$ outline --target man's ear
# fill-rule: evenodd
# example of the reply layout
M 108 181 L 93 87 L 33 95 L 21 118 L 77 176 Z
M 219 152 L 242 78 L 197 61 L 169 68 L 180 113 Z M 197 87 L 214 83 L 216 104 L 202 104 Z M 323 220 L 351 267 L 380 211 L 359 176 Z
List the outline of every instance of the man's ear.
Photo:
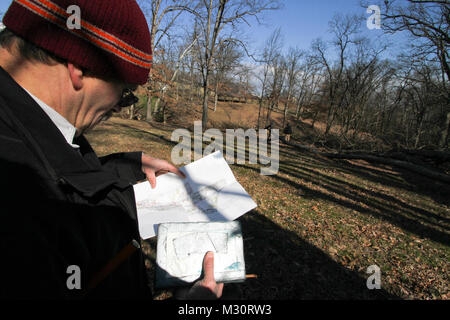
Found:
M 85 78 L 83 70 L 71 63 L 68 63 L 68 68 L 70 79 L 72 83 L 74 89 L 77 91 L 82 89 L 84 84 L 84 78 Z

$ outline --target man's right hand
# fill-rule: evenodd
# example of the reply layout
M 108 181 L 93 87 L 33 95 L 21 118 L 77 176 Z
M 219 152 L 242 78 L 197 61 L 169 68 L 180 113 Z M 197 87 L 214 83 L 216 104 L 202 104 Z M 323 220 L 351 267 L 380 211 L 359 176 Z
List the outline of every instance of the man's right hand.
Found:
M 224 284 L 222 283 L 216 283 L 214 276 L 214 252 L 207 252 L 204 258 L 203 263 L 203 269 L 204 275 L 203 279 L 198 281 L 186 292 L 185 290 L 181 289 L 176 293 L 176 298 L 188 300 L 210 300 L 219 299 L 222 295 Z

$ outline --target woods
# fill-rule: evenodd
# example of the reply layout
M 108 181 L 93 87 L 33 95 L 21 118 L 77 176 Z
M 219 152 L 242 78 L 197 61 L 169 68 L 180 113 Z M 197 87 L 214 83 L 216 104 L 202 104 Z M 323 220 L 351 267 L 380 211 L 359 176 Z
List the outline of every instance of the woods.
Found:
M 311 143 L 339 149 L 364 149 L 368 151 L 383 151 L 395 149 L 416 150 L 442 150 L 447 149 L 450 123 L 448 47 L 448 31 L 449 9 L 447 1 L 387 1 L 379 3 L 382 14 L 382 28 L 386 35 L 407 31 L 411 40 L 410 50 L 396 51 L 398 56 L 390 57 L 387 52 L 395 46 L 384 38 L 372 39 L 365 31 L 366 17 L 347 14 L 336 14 L 329 23 L 329 40 L 315 39 L 309 48 L 284 48 L 282 31 L 278 29 L 269 36 L 263 48 L 253 52 L 249 52 L 248 36 L 239 31 L 241 26 L 260 23 L 263 12 L 278 9 L 282 3 L 278 1 L 234 1 L 154 0 L 140 2 L 147 10 L 153 36 L 154 52 L 154 69 L 149 79 L 146 118 L 164 121 L 164 114 L 178 104 L 202 105 L 202 127 L 208 128 L 208 114 L 217 110 L 218 100 L 257 101 L 259 110 L 255 128 L 265 127 L 271 122 L 273 111 L 282 114 L 281 128 L 289 121 L 302 125 L 308 124 L 318 132 Z M 318 122 L 324 122 L 324 128 L 314 128 Z
M 285 30 L 275 29 L 260 48 L 250 48 L 250 35 L 242 31 L 243 26 L 251 27 L 264 22 L 266 16 L 283 6 L 283 0 L 250 1 L 244 0 L 139 0 L 149 23 L 154 61 L 154 66 L 144 87 L 145 101 L 127 110 L 127 118 L 166 122 L 170 115 L 201 106 L 203 128 L 208 128 L 209 113 L 217 111 L 219 101 L 254 102 L 258 104 L 258 116 L 252 127 L 262 129 L 271 123 L 275 114 L 281 114 L 280 129 L 290 122 L 300 127 L 309 126 L 316 132 L 308 144 L 328 147 L 339 151 L 356 149 L 377 152 L 392 150 L 447 150 L 450 126 L 450 69 L 448 60 L 450 7 L 448 1 L 402 0 L 379 1 L 375 3 L 380 9 L 383 36 L 372 37 L 366 26 L 367 15 L 337 13 L 329 22 L 327 38 L 321 37 L 311 42 L 309 47 L 285 47 L 283 40 Z M 410 41 L 407 49 L 397 48 L 388 36 L 402 33 Z M 375 4 L 361 0 L 361 11 Z
M 448 299 L 450 222 L 450 152 L 449 148 L 450 110 L 448 44 L 449 0 L 376 0 L 357 3 L 325 1 L 320 3 L 292 0 L 137 0 L 145 13 L 152 36 L 153 66 L 146 83 L 134 91 L 135 102 L 85 135 L 98 156 L 137 151 L 182 166 L 174 161 L 182 146 L 185 164 L 199 159 L 217 145 L 232 151 L 230 167 L 236 178 L 257 204 L 257 208 L 239 219 L 243 226 L 247 273 L 257 275 L 240 285 L 242 299 L 356 299 Z M 140 240 L 151 287 L 156 264 L 154 242 Z M 380 271 L 381 288 L 373 290 L 367 286 L 368 270 L 374 266 Z M 154 298 L 162 300 L 173 296 L 169 291 L 156 291 Z M 268 135 L 268 128 L 280 130 L 280 134 Z M 374 18 L 372 30 L 367 22 L 371 13 Z M 256 33 L 262 25 L 267 32 Z M 372 13 L 366 10 L 369 6 L 377 9 Z

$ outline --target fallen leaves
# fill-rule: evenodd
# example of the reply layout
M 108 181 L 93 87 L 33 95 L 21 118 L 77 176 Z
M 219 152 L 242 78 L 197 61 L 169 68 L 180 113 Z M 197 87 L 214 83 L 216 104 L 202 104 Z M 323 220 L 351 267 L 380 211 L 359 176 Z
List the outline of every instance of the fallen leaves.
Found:
M 324 260 L 311 261 L 309 265 L 296 259 L 300 254 L 303 259 L 308 259 L 316 249 L 325 254 L 341 266 L 358 274 L 361 279 L 367 279 L 366 269 L 375 262 L 382 270 L 382 288 L 395 296 L 407 299 L 449 299 L 450 252 L 449 245 L 433 241 L 413 230 L 419 226 L 448 233 L 446 226 L 438 217 L 449 217 L 449 208 L 410 188 L 415 185 L 404 182 L 401 173 L 392 168 L 356 161 L 340 163 L 291 150 L 287 154 L 281 149 L 280 167 L 284 170 L 279 177 L 261 177 L 259 171 L 233 165 L 233 170 L 238 180 L 258 204 L 258 215 L 275 225 L 256 230 L 251 236 L 252 241 L 246 241 L 246 263 L 253 268 L 260 268 L 262 277 L 244 286 L 245 298 L 283 299 L 297 297 L 320 297 L 329 294 L 329 283 L 315 282 L 311 293 L 301 291 L 302 286 L 296 284 L 289 275 L 294 271 L 303 280 L 325 279 L 328 275 L 317 269 Z M 170 137 L 170 130 L 150 128 L 146 123 L 113 118 L 100 127 L 102 135 L 94 132 L 88 136 L 95 150 L 102 155 L 117 151 L 141 149 L 155 157 L 170 159 L 171 146 L 156 138 L 160 136 Z M 308 247 L 296 247 L 287 253 L 284 248 L 289 244 L 279 242 L 281 232 L 289 233 L 291 241 L 297 241 Z M 145 253 L 150 253 L 151 249 L 144 247 Z

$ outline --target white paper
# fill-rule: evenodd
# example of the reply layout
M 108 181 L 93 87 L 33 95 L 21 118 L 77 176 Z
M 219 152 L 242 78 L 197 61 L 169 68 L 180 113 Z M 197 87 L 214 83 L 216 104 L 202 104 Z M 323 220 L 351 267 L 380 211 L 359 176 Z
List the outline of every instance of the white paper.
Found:
M 204 257 L 207 251 L 214 252 L 214 277 L 217 282 L 229 283 L 230 282 L 244 282 L 246 273 L 243 248 L 242 230 L 239 222 L 234 221 L 232 222 L 164 224 L 159 227 L 159 231 L 157 249 L 157 256 L 156 287 L 163 288 L 184 285 L 195 282 L 201 277 Z
M 162 223 L 179 222 L 210 222 L 232 221 L 258 206 L 256 204 L 235 178 L 228 164 L 223 157 L 222 153 L 219 151 L 179 169 L 187 176 L 185 180 L 176 175 L 171 173 L 158 177 L 156 188 L 152 189 L 149 182 L 140 183 L 134 186 L 140 235 L 144 240 L 156 236 L 158 225 Z

